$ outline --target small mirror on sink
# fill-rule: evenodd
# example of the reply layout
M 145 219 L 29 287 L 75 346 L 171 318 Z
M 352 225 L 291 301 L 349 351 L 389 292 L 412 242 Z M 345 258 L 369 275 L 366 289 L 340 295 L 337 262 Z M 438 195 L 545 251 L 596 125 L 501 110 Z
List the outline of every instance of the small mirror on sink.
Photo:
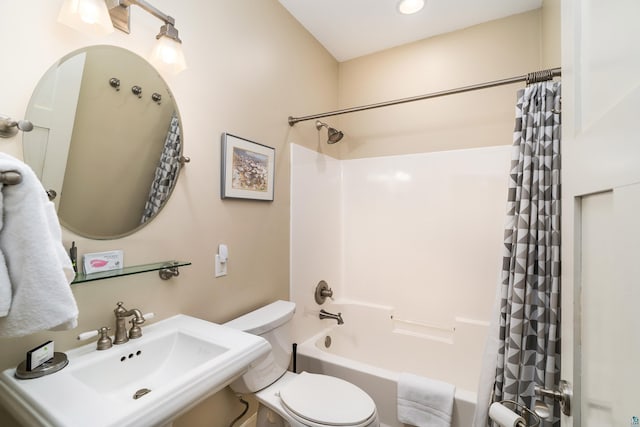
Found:
M 76 234 L 95 239 L 113 239 L 128 235 L 143 227 L 156 216 L 171 195 L 184 160 L 182 156 L 182 129 L 179 112 L 173 96 L 165 81 L 147 61 L 126 49 L 113 46 L 91 46 L 71 53 L 62 58 L 45 73 L 33 92 L 25 117 L 34 124 L 34 130 L 23 135 L 24 159 L 34 170 L 47 190 L 55 192 L 54 202 L 62 225 Z

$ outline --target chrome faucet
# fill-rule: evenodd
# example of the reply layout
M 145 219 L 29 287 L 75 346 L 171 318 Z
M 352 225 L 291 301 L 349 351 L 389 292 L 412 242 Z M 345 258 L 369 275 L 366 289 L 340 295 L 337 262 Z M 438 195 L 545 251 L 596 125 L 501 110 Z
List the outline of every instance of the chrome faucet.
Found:
M 123 307 L 123 302 L 118 302 L 117 307 L 114 311 L 116 319 L 116 329 L 113 344 L 117 345 L 125 343 L 130 339 L 140 338 L 142 335 L 142 329 L 139 327 L 146 321 L 140 310 L 136 309 L 128 310 Z M 125 321 L 130 316 L 135 316 L 131 321 L 131 327 L 128 334 L 127 333 Z
M 335 314 L 328 312 L 323 309 L 321 309 L 319 314 L 319 318 L 322 319 L 332 319 L 336 320 L 338 325 L 340 325 L 344 324 L 344 322 L 342 318 L 341 313 Z

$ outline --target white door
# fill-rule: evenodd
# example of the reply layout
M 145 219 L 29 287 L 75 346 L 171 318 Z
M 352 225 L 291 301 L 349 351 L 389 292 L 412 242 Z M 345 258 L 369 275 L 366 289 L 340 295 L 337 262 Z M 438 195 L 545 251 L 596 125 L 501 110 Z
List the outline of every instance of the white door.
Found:
M 81 86 L 86 54 L 80 54 L 72 57 L 57 65 L 57 73 L 47 72 L 38 85 L 32 96 L 28 110 L 28 119 L 35 125 L 32 132 L 23 134 L 23 145 L 24 159 L 32 168 L 47 190 L 53 190 L 59 195 L 54 200 L 57 209 L 62 193 L 63 183 L 72 136 L 76 112 Z
M 568 0 L 562 2 L 563 133 L 562 244 L 562 377 L 573 385 L 572 415 L 563 417 L 562 427 L 583 427 L 630 426 L 640 418 L 640 258 L 640 84 L 640 0 Z

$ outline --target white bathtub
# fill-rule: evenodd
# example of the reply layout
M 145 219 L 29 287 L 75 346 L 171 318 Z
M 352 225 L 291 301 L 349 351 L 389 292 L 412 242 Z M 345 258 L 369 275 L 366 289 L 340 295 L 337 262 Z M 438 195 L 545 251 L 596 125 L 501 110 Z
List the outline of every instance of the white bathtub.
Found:
M 475 407 L 477 384 L 487 326 L 484 322 L 456 318 L 452 327 L 433 326 L 395 319 L 393 315 L 393 308 L 360 304 L 330 304 L 325 310 L 335 313 L 341 312 L 345 324 L 338 326 L 334 320 L 323 320 L 329 327 L 298 345 L 296 363 L 298 372 L 305 371 L 330 375 L 342 378 L 357 385 L 368 393 L 376 403 L 382 424 L 392 427 L 401 427 L 405 425 L 397 421 L 396 403 L 398 375 L 403 371 L 451 383 L 456 386 L 453 427 L 467 427 L 471 425 Z M 325 344 L 326 337 L 330 337 L 331 345 L 327 348 Z

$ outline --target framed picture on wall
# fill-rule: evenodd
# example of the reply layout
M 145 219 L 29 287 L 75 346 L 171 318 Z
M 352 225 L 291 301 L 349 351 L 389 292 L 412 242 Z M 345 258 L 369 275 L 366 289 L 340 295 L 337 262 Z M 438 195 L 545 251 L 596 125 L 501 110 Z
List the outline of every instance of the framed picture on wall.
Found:
M 274 177 L 275 149 L 225 132 L 222 136 L 221 175 L 221 199 L 232 198 L 270 201 L 274 201 Z

